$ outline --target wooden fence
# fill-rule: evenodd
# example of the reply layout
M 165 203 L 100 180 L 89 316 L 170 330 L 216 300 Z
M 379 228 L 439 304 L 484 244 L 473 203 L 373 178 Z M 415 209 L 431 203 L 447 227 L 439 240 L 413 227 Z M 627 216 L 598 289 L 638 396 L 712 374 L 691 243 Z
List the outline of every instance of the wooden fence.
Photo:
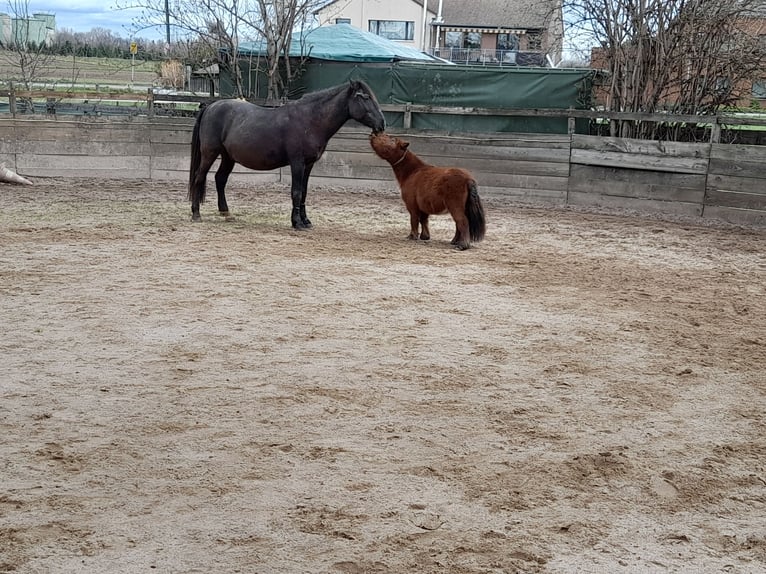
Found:
M 512 133 L 472 134 L 426 133 L 403 129 L 397 133 L 411 142 L 411 149 L 425 160 L 438 165 L 454 165 L 471 169 L 479 182 L 482 194 L 505 198 L 516 203 L 563 206 L 568 205 L 626 209 L 644 213 L 691 216 L 766 227 L 766 146 L 756 146 L 707 143 L 680 143 L 610 138 L 572 134 L 551 135 Z M 0 116 L 0 161 L 26 177 L 75 177 L 188 180 L 189 145 L 193 118 L 129 118 L 120 120 L 96 118 L 48 119 L 18 119 Z M 396 186 L 390 166 L 375 156 L 369 146 L 368 131 L 348 126 L 331 139 L 326 152 L 312 173 L 312 182 L 393 191 Z M 290 183 L 288 169 L 254 173 L 238 166 L 231 177 L 244 182 L 272 181 Z

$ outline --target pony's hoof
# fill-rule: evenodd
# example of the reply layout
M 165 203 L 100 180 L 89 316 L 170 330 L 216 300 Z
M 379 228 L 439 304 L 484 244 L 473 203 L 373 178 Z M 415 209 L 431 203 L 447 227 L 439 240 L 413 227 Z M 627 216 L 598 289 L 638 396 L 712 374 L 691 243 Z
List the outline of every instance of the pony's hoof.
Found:
M 469 248 L 469 244 L 464 244 L 456 243 L 454 249 L 457 251 L 463 251 L 468 249 Z
M 420 239 L 421 240 L 425 241 L 429 241 L 430 239 L 430 235 L 425 235 L 421 234 Z
M 194 223 L 200 223 L 201 221 L 201 216 L 197 215 L 192 215 L 191 220 Z

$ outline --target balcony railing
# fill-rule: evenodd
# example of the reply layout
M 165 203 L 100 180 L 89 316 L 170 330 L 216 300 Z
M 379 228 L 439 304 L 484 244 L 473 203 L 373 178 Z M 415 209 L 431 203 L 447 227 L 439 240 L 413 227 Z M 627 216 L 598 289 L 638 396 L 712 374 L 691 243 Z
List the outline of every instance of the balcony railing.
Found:
M 462 48 L 439 47 L 428 50 L 431 55 L 459 64 L 489 66 L 528 66 L 537 67 L 546 66 L 545 54 L 541 52 L 529 51 Z

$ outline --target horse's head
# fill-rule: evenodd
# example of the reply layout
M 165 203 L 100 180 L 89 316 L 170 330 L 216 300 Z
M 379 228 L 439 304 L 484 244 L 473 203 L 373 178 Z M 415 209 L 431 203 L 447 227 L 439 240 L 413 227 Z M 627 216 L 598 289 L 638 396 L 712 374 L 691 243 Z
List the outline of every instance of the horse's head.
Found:
M 349 101 L 348 105 L 350 117 L 366 126 L 371 128 L 374 134 L 381 132 L 385 129 L 385 119 L 374 94 L 370 88 L 363 82 L 354 80 L 350 82 L 349 91 Z
M 379 157 L 387 161 L 393 165 L 400 162 L 407 152 L 409 146 L 409 142 L 396 137 L 391 136 L 384 132 L 370 135 L 370 142 L 373 149 Z

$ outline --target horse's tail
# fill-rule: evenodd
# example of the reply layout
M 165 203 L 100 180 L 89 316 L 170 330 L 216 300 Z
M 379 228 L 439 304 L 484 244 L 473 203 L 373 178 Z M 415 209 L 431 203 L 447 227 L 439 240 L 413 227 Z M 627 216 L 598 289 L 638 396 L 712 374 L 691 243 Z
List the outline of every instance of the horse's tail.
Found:
M 196 201 L 202 203 L 205 197 L 205 187 L 204 183 L 200 186 L 194 186 L 194 181 L 201 162 L 201 158 L 200 139 L 199 134 L 202 117 L 207 108 L 205 105 L 198 113 L 192 134 L 191 147 L 191 156 L 189 177 L 188 198 L 192 202 Z
M 469 233 L 471 241 L 479 242 L 484 238 L 486 230 L 486 220 L 485 213 L 478 191 L 476 183 L 473 179 L 468 182 L 468 194 L 465 207 L 465 212 L 469 225 Z

